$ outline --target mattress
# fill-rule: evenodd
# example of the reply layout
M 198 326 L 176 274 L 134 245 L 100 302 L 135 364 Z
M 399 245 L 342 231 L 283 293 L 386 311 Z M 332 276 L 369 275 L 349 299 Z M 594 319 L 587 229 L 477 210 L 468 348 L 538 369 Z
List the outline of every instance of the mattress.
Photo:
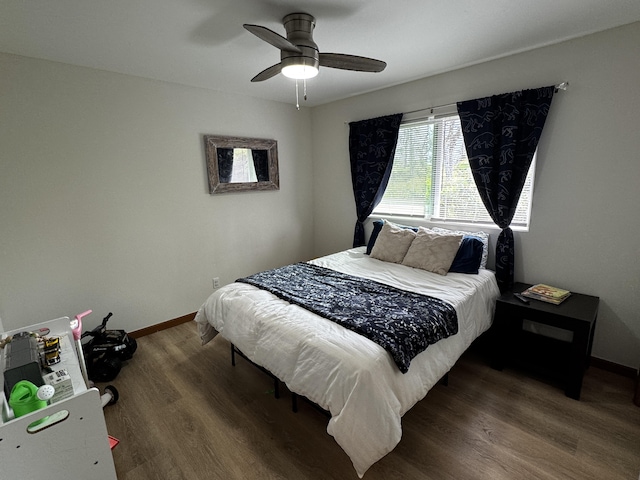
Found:
M 243 352 L 250 360 L 267 369 L 284 382 L 291 391 L 310 399 L 332 414 L 326 429 L 350 458 L 358 475 L 362 477 L 369 467 L 395 448 L 402 436 L 401 417 L 445 375 L 474 340 L 490 326 L 499 291 L 493 271 L 482 269 L 476 274 L 449 273 L 445 276 L 418 269 L 374 259 L 364 253 L 366 248 L 361 247 L 314 259 L 310 263 L 352 275 L 363 277 L 409 291 L 434 296 L 452 304 L 458 315 L 458 333 L 431 345 L 413 359 L 407 373 L 402 374 L 388 352 L 368 339 L 329 320 L 280 299 L 268 292 L 244 283 L 231 283 L 214 292 L 201 307 L 195 317 L 203 345 L 219 333 Z

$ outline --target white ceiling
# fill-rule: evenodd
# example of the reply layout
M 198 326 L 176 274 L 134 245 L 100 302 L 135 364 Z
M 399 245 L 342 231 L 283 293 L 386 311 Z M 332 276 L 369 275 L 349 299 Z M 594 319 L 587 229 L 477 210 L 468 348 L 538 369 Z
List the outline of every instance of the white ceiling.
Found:
M 260 0 L 0 0 L 0 51 L 188 85 L 292 103 L 295 97 L 294 81 L 279 75 L 265 82 L 251 83 L 250 79 L 265 68 L 279 62 L 279 51 L 243 29 L 242 23 L 260 24 L 285 36 L 281 20 L 287 13 L 308 12 L 317 18 L 314 39 L 322 52 L 343 53 L 372 57 L 386 61 L 388 66 L 382 73 L 365 73 L 322 68 L 319 75 L 308 82 L 308 106 L 313 106 L 580 36 L 640 20 L 640 0 Z

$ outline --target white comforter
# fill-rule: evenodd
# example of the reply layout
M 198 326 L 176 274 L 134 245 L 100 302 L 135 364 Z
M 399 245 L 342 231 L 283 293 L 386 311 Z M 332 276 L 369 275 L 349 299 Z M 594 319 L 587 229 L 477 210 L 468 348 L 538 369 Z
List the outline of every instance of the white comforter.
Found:
M 392 450 L 402 438 L 401 416 L 423 398 L 431 388 L 453 365 L 474 339 L 490 326 L 494 307 L 499 292 L 493 271 L 481 269 L 478 275 L 451 273 L 444 276 L 371 258 L 363 253 L 365 248 L 356 248 L 317 259 L 311 263 L 354 275 L 364 277 L 404 289 L 434 296 L 450 302 L 458 313 L 459 333 L 438 342 L 414 358 L 407 374 L 401 373 L 388 352 L 370 340 L 300 307 L 281 300 L 268 292 L 244 283 L 234 283 L 218 289 L 198 311 L 195 318 L 203 343 L 207 343 L 218 332 L 234 344 L 254 362 L 266 368 L 283 381 L 290 390 L 307 397 L 331 413 L 327 430 L 350 457 L 358 475 L 362 477 L 368 468 Z

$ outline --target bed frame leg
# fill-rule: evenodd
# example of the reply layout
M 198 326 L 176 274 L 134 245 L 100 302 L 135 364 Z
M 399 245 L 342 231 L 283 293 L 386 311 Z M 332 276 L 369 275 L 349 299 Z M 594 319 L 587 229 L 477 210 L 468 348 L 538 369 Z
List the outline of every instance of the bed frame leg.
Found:
M 298 411 L 298 395 L 292 392 L 291 394 L 292 402 L 292 411 L 295 413 L 299 412 Z
M 231 344 L 231 360 L 232 366 L 236 366 L 235 357 L 236 353 L 237 353 L 244 358 L 250 363 L 265 373 L 273 379 L 274 383 L 274 387 L 273 389 L 275 398 L 278 399 L 280 398 L 280 382 L 277 377 L 264 368 L 254 363 L 239 350 L 235 346 L 234 344 Z
M 440 383 L 445 386 L 448 386 L 449 382 L 449 372 L 448 372 L 440 379 Z

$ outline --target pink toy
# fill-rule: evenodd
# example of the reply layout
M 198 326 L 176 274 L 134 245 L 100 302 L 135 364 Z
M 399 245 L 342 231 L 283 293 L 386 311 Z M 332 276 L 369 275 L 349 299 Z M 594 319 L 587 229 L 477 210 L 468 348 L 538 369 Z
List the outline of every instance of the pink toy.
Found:
M 79 360 L 80 367 L 87 387 L 91 386 L 90 385 L 90 381 L 88 377 L 87 369 L 85 364 L 83 350 L 81 341 L 82 329 L 82 318 L 92 313 L 92 310 L 88 310 L 84 312 L 75 316 L 74 320 L 71 321 L 71 327 L 76 344 Z

